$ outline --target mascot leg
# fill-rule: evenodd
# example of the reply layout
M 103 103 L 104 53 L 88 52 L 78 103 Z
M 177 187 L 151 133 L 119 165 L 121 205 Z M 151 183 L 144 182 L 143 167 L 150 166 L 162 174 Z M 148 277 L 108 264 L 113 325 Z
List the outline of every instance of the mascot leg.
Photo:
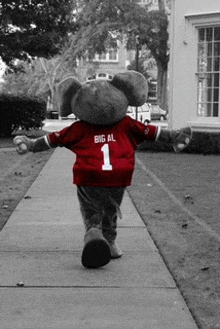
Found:
M 77 191 L 82 215 L 86 231 L 85 238 L 85 243 L 82 255 L 82 264 L 86 267 L 98 267 L 106 265 L 111 259 L 121 257 L 122 253 L 115 243 L 117 232 L 116 233 L 117 223 L 117 216 L 120 215 L 120 206 L 124 193 L 125 187 L 100 187 L 78 186 Z
M 121 214 L 120 207 L 123 197 L 125 189 L 124 187 L 109 187 L 111 188 L 106 188 L 107 194 L 105 200 L 105 202 L 103 202 L 103 208 L 102 227 L 102 231 L 104 236 L 108 242 L 110 246 L 111 258 L 114 259 L 118 258 L 122 256 L 122 252 L 115 242 L 117 234 L 117 217 L 122 217 Z
M 113 260 L 122 256 L 122 252 L 116 244 L 115 242 L 117 234 L 116 227 L 117 229 L 117 212 L 116 212 L 113 214 L 106 215 L 103 217 L 102 224 L 102 231 L 104 236 L 108 242 L 110 247 L 111 257 Z
M 101 200 L 99 199 L 94 187 L 86 186 L 77 186 L 77 192 L 80 205 L 80 209 L 82 214 L 86 231 L 84 241 L 84 248 L 82 254 L 82 265 L 87 268 L 97 268 L 108 264 L 111 258 L 109 243 L 107 241 L 104 237 L 102 231 L 102 213 Z

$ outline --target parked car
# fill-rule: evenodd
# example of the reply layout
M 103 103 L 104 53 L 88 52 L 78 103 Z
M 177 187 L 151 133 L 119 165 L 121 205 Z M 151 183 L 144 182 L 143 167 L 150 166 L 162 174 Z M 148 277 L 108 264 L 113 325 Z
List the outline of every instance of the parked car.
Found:
M 167 112 L 159 107 L 158 105 L 149 105 L 150 109 L 151 116 L 151 120 L 158 120 L 163 121 L 167 119 Z
M 75 114 L 72 113 L 65 118 L 69 119 L 73 121 L 76 121 L 77 120 L 77 116 L 76 118 Z
M 142 106 L 135 108 L 137 107 L 129 106 L 127 110 L 127 115 L 134 119 L 136 119 L 136 110 L 137 108 L 137 120 L 144 123 L 145 124 L 149 123 L 151 121 L 151 117 L 150 108 L 148 104 L 146 103 Z

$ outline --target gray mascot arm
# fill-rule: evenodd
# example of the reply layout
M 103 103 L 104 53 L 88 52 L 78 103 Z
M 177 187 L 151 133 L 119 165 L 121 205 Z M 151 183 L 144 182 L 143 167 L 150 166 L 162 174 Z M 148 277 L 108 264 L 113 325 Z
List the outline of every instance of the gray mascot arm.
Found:
M 16 136 L 13 141 L 13 142 L 16 146 L 16 151 L 17 149 L 18 154 L 24 154 L 30 151 L 36 153 L 34 152 L 39 152 L 47 150 L 51 148 L 47 141 L 46 136 L 35 139 L 31 139 L 25 136 Z
M 157 139 L 158 142 L 164 142 L 162 143 L 172 144 L 174 149 L 177 153 L 181 151 L 186 147 L 188 146 L 192 138 L 192 131 L 190 127 L 186 127 L 178 130 L 173 130 L 161 129 L 159 135 Z

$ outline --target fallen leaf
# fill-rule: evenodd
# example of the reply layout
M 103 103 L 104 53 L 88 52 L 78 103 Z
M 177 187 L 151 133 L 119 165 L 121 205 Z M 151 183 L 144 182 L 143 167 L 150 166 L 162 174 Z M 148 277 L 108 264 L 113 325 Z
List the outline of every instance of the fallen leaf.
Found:
M 24 282 L 21 282 L 17 283 L 17 286 L 20 287 L 24 287 Z

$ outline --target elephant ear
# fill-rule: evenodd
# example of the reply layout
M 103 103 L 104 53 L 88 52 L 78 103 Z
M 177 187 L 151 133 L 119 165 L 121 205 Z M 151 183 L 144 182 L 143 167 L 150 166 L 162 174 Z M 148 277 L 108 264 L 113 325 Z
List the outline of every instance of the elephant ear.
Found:
M 148 94 L 148 85 L 147 81 L 144 76 L 140 73 L 135 71 L 127 71 L 125 72 L 116 74 L 113 78 L 111 82 L 114 86 L 123 92 L 128 100 L 130 106 L 140 106 L 142 105 L 146 102 Z
M 74 77 L 69 77 L 64 79 L 64 80 L 60 82 L 57 88 L 57 99 L 59 111 L 59 114 L 61 117 L 65 117 L 72 113 L 71 102 L 72 99 L 81 87 L 81 83 Z

